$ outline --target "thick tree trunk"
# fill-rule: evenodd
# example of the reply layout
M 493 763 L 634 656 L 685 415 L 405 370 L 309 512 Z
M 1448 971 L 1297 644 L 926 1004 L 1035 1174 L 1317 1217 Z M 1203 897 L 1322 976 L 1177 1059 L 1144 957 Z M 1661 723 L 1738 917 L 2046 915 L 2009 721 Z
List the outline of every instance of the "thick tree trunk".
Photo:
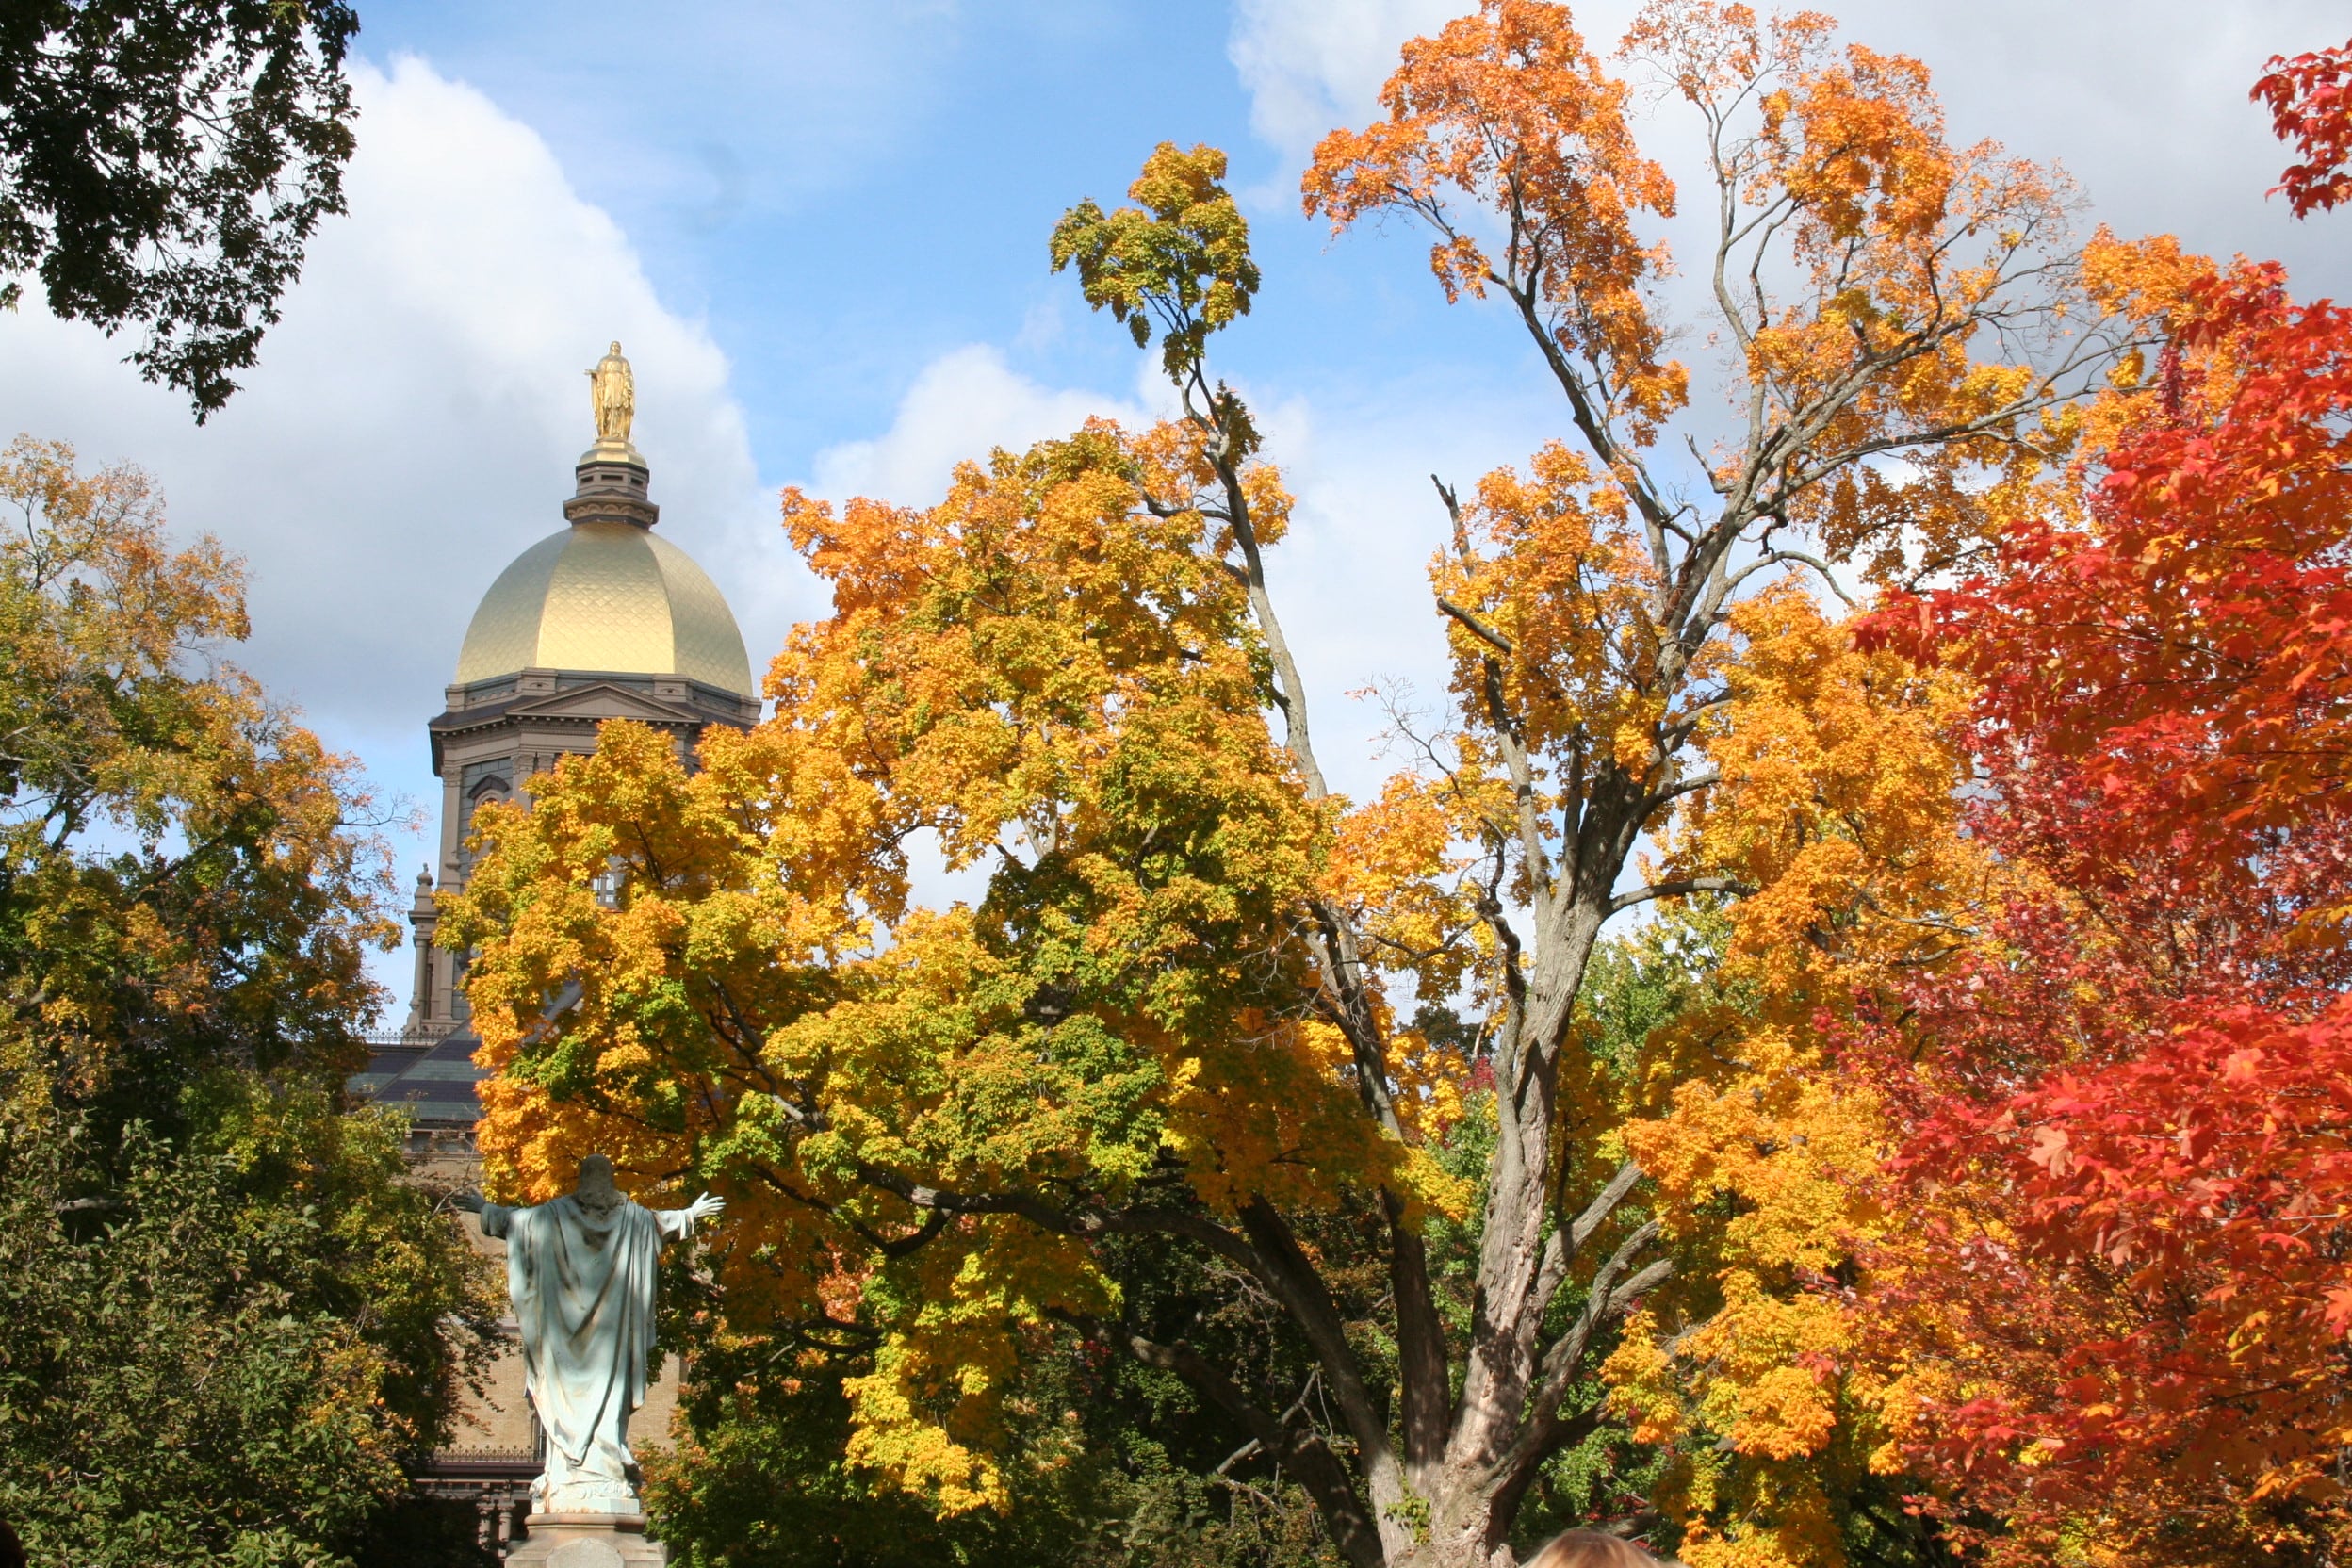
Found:
M 1608 911 L 1606 885 L 1538 915 L 1535 965 L 1515 1018 L 1506 1021 L 1495 1059 L 1497 1142 L 1482 1218 L 1480 1256 L 1460 1397 L 1454 1404 L 1442 1459 L 1415 1479 L 1427 1522 L 1407 1550 L 1389 1559 L 1396 1568 L 1488 1568 L 1511 1561 L 1506 1538 L 1519 1500 L 1551 1446 L 1543 1429 L 1555 1413 L 1538 1407 L 1544 1380 L 1563 1381 L 1575 1365 L 1546 1364 L 1540 1335 L 1546 1312 L 1575 1261 L 1576 1238 L 1562 1236 L 1553 1192 L 1560 1051 L 1566 1040 L 1576 994 Z M 1415 1390 L 1415 1379 L 1443 1379 L 1444 1367 L 1403 1366 L 1406 1403 L 1446 1396 L 1445 1384 Z M 1418 1272 L 1410 1249 L 1400 1249 L 1392 1271 L 1400 1307 Z
M 1272 1425 L 1227 1384 L 1212 1389 L 1194 1367 L 1191 1380 L 1245 1416 L 1266 1452 L 1285 1455 L 1355 1568 L 1505 1568 L 1512 1560 L 1506 1539 L 1520 1499 L 1559 1436 L 1559 1404 L 1599 1325 L 1660 1276 L 1665 1266 L 1627 1274 L 1648 1233 L 1638 1234 L 1594 1271 L 1584 1318 L 1548 1348 L 1541 1340 L 1546 1313 L 1584 1249 L 1640 1175 L 1629 1165 L 1569 1223 L 1556 1192 L 1559 1065 L 1592 951 L 1614 908 L 1614 886 L 1644 825 L 1661 803 L 1653 782 L 1602 760 L 1568 806 L 1562 866 L 1547 864 L 1536 818 L 1534 776 L 1501 701 L 1501 668 L 1489 661 L 1488 701 L 1519 798 L 1518 838 L 1532 888 L 1532 939 L 1523 952 L 1501 908 L 1486 916 L 1508 950 L 1505 1010 L 1495 1033 L 1496 1147 L 1486 1193 L 1476 1289 L 1460 1393 L 1420 1235 L 1407 1224 L 1400 1196 L 1384 1192 L 1398 1357 L 1398 1409 L 1383 1413 L 1367 1386 L 1321 1278 L 1271 1204 L 1251 1203 L 1230 1248 L 1282 1304 L 1315 1353 L 1355 1455 L 1353 1485 L 1323 1440 Z M 1387 1052 L 1353 929 L 1342 911 L 1317 906 L 1312 923 L 1323 1012 L 1349 1037 L 1366 1109 L 1391 1136 L 1405 1135 L 1389 1096 Z M 1306 693 L 1268 596 L 1241 476 L 1221 438 L 1211 450 L 1240 550 L 1253 612 L 1267 640 L 1288 743 L 1311 798 L 1327 793 L 1310 737 Z M 1671 652 L 1659 676 L 1670 688 L 1681 672 Z M 1197 391 L 1213 410 L 1219 396 L 1200 382 Z

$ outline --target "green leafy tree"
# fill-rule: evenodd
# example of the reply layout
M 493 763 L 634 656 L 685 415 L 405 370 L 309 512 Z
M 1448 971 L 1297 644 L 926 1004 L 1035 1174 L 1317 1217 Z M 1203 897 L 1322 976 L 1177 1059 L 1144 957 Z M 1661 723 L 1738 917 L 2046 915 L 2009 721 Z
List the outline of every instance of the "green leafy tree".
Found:
M 91 321 L 109 335 L 139 322 L 148 334 L 131 358 L 146 377 L 188 394 L 201 422 L 237 388 L 232 373 L 252 366 L 319 218 L 343 210 L 340 174 L 353 149 L 351 87 L 342 66 L 358 17 L 338 0 L 18 0 L 0 9 L 0 275 L 36 272 L 55 315 Z M 0 286 L 0 302 L 14 305 L 21 284 Z
M 1012 1496 L 1006 1509 L 945 1516 L 843 1460 L 852 1427 L 845 1380 L 869 1369 L 870 1360 L 803 1342 L 713 1333 L 704 1318 L 683 1408 L 689 1435 L 678 1449 L 653 1459 L 648 1504 L 679 1568 L 915 1568 L 956 1563 L 976 1568 L 1337 1568 L 1306 1494 L 1274 1474 L 1251 1447 L 1236 1453 L 1228 1423 L 1177 1378 L 1053 1346 L 1021 1371 Z M 1126 1275 L 1135 1291 L 1232 1333 L 1244 1326 L 1249 1311 L 1178 1258 L 1135 1249 Z
M 455 1388 L 480 1362 L 498 1300 L 485 1266 L 404 1168 L 400 1120 L 344 1111 L 339 1085 L 364 1053 L 360 1032 L 380 998 L 363 970 L 367 944 L 392 939 L 382 846 L 365 827 L 373 809 L 353 771 L 222 658 L 218 645 L 245 633 L 241 569 L 210 540 L 175 548 L 150 484 L 130 468 L 83 475 L 66 448 L 22 440 L 0 456 L 0 501 L 17 514 L 0 547 L 0 1503 L 41 1560 L 99 1565 L 336 1563 L 375 1529 L 367 1522 L 406 1488 L 398 1461 L 444 1435 Z
M 347 1561 L 373 1514 L 405 1492 L 402 1454 L 440 1433 L 454 1349 L 433 1324 L 454 1307 L 481 1322 L 486 1303 L 463 1246 L 427 1195 L 401 1181 L 400 1124 L 392 1117 L 343 1115 L 319 1089 L 268 1090 L 230 1078 L 207 1134 L 178 1149 L 136 1125 L 109 1148 L 82 1122 L 0 1122 L 0 1512 L 16 1524 L 34 1561 L 120 1568 L 232 1562 L 242 1568 L 323 1568 Z

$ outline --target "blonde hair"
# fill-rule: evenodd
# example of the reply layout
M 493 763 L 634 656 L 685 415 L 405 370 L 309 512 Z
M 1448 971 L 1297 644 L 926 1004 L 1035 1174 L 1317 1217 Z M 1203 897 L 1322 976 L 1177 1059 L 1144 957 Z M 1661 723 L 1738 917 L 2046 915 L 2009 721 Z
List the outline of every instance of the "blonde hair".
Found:
M 1639 1546 L 1614 1536 L 1585 1529 L 1571 1529 L 1550 1540 L 1521 1568 L 1659 1568 L 1660 1560 Z

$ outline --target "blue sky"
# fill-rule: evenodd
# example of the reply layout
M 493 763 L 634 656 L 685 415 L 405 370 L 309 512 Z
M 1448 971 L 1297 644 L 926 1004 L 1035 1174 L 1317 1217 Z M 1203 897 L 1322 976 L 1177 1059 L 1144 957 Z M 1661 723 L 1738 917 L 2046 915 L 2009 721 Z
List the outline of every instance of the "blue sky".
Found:
M 1461 482 L 1526 454 L 1560 428 L 1530 357 L 1494 310 L 1445 306 L 1410 233 L 1331 237 L 1298 212 L 1297 172 L 1322 129 L 1365 119 L 1399 41 L 1443 23 L 1445 0 L 1236 0 L 1232 7 L 1056 0 L 654 5 L 606 0 L 361 0 L 359 143 L 348 215 L 325 228 L 245 391 L 206 428 L 118 363 L 127 348 L 29 307 L 0 321 L 0 428 L 73 439 L 89 461 L 138 461 L 162 480 L 176 529 L 216 533 L 249 560 L 255 635 L 238 656 L 394 794 L 436 806 L 423 739 L 475 601 L 509 559 L 553 528 L 589 425 L 580 370 L 618 335 L 639 370 L 639 428 L 668 536 L 703 561 L 733 602 L 759 668 L 793 620 L 823 608 L 774 524 L 778 485 L 935 499 L 953 460 L 1066 430 L 1091 410 L 1135 416 L 1152 394 L 1143 355 L 1045 268 L 1046 233 L 1079 196 L 1115 201 L 1155 141 L 1211 141 L 1229 150 L 1266 278 L 1256 314 L 1219 342 L 1220 367 L 1251 395 L 1303 504 L 1273 570 L 1315 696 L 1327 763 L 1342 789 L 1369 790 L 1380 775 L 1378 710 L 1343 694 L 1386 678 L 1442 694 L 1421 567 L 1438 537 L 1427 474 Z M 1872 1 L 1840 9 L 1850 38 L 1919 55 L 1936 70 L 1954 135 L 2066 164 L 2101 220 L 2123 231 L 2173 230 L 2199 249 L 2284 257 L 2306 294 L 2352 291 L 2352 214 L 2295 224 L 2262 195 L 2283 160 L 2245 92 L 2265 55 L 2343 41 L 2335 0 Z M 1589 36 L 1613 42 L 1631 8 L 1618 0 L 1577 8 Z M 1690 139 L 1670 111 L 1648 133 L 1672 168 Z M 412 874 L 432 825 L 395 844 Z M 404 1002 L 406 958 L 379 970 Z
M 1328 27 L 1390 40 L 1441 20 L 1449 4 L 1149 5 L 1077 0 L 673 7 L 538 3 L 386 5 L 369 12 L 362 51 L 381 62 L 409 53 L 480 90 L 547 139 L 578 191 L 625 228 L 668 308 L 704 319 L 727 352 L 762 472 L 795 472 L 846 432 L 880 428 L 923 363 L 963 343 L 1004 344 L 1015 367 L 1054 384 L 1124 388 L 1135 376 L 1126 341 L 1079 311 L 1068 280 L 1047 276 L 1043 239 L 1056 215 L 1081 194 L 1113 199 L 1154 142 L 1209 140 L 1233 154 L 1233 185 L 1250 192 L 1267 286 L 1260 317 L 1219 347 L 1236 374 L 1314 396 L 1357 387 L 1503 381 L 1531 368 L 1508 331 L 1446 311 L 1404 237 L 1333 242 L 1297 210 L 1296 173 L 1304 144 L 1280 106 L 1262 112 L 1233 57 L 1297 12 L 1323 13 Z M 2260 202 L 2268 166 L 2234 194 L 2201 177 L 2216 153 L 2269 150 L 2243 88 L 2265 52 L 2328 41 L 2325 8 L 2281 4 L 2228 8 L 2074 4 L 2056 21 L 2048 6 L 1997 3 L 1968 6 L 1863 5 L 1846 11 L 1854 37 L 1915 50 L 1940 70 L 1956 131 L 2004 136 L 2030 155 L 2064 159 L 2088 180 L 2099 215 L 2127 228 L 2213 229 L 2213 242 L 2320 253 Z M 1310 23 L 1288 63 L 1293 98 L 1356 62 L 1314 57 L 1327 44 Z M 1371 74 L 1323 94 L 1332 109 L 1362 111 Z M 1596 40 L 1612 38 L 1625 7 L 1583 7 Z M 1394 46 L 1351 51 L 1386 65 Z M 2203 104 L 2176 97 L 2218 86 Z
M 547 137 L 580 194 L 612 214 L 631 237 L 666 306 L 705 319 L 728 354 L 763 472 L 798 473 L 843 434 L 882 429 L 924 364 L 964 344 L 999 344 L 1016 368 L 1051 384 L 1126 391 L 1136 378 L 1136 354 L 1120 331 L 1086 317 L 1070 279 L 1048 275 L 1045 237 L 1062 210 L 1085 194 L 1114 203 L 1157 141 L 1213 142 L 1233 154 L 1232 184 L 1250 192 L 1267 286 L 1260 317 L 1219 347 L 1231 372 L 1298 392 L 1346 395 L 1357 385 L 1466 372 L 1485 382 L 1519 351 L 1507 332 L 1482 333 L 1488 352 L 1466 356 L 1443 333 L 1445 306 L 1406 247 L 1338 244 L 1297 211 L 1298 151 L 1252 132 L 1253 99 L 1231 59 L 1236 19 L 1217 6 L 1107 5 L 1086 0 L 968 6 L 926 0 L 868 7 L 676 8 L 655 26 L 644 6 L 530 4 L 489 8 L 461 5 L 387 8 L 365 36 L 377 58 L 412 53 L 477 88 Z M 1446 7 L 1378 8 L 1441 18 Z
M 845 433 L 880 429 L 919 367 L 942 350 L 972 342 L 1015 343 L 1032 367 L 1119 387 L 1133 379 L 1115 334 L 1066 329 L 1069 288 L 1046 278 L 1043 237 L 1061 207 L 1087 189 L 1112 194 L 1156 139 L 1171 137 L 1248 146 L 1247 101 L 1224 57 L 1224 20 L 1208 8 L 1119 8 L 1083 4 L 961 8 L 932 3 L 813 8 L 665 7 L 660 26 L 642 4 L 387 7 L 367 30 L 367 48 L 382 57 L 412 52 L 480 90 L 547 137 L 582 196 L 612 212 L 634 240 L 667 306 L 704 318 L 727 351 L 763 468 L 789 473 Z

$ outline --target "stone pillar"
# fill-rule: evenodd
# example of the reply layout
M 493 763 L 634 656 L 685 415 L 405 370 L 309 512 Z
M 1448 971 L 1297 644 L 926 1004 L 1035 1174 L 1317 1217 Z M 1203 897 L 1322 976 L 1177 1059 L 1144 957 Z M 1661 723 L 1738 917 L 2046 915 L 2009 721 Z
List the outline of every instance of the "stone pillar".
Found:
M 433 899 L 434 884 L 430 867 L 420 871 L 409 917 L 415 958 L 412 1002 L 407 1021 L 407 1033 L 413 1036 L 424 1034 L 430 1026 L 441 1021 L 434 1004 L 434 974 L 445 959 L 433 946 L 437 922 L 437 908 Z

